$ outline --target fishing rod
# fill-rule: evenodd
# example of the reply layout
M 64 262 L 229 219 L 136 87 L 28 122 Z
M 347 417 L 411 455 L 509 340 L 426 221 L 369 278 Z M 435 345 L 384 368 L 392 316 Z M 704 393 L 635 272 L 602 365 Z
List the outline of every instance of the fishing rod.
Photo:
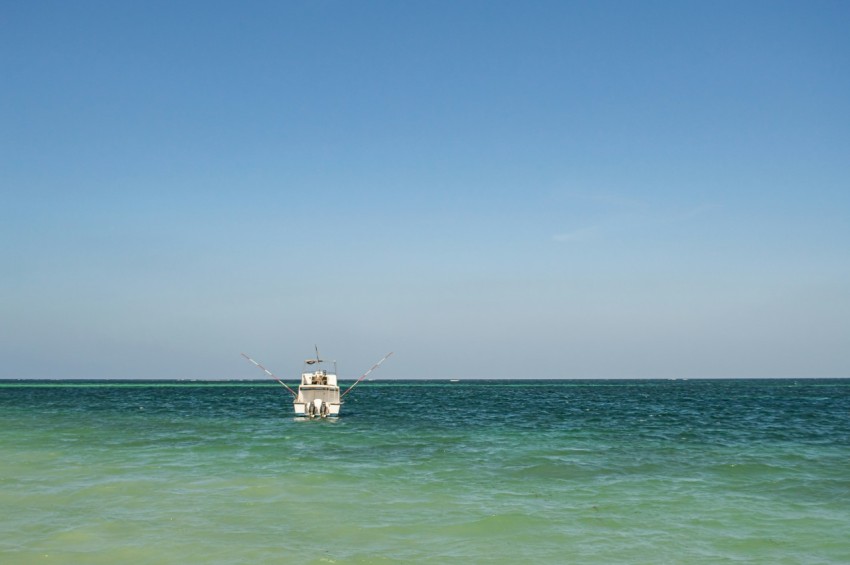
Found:
M 368 375 L 375 369 L 379 367 L 383 362 L 393 354 L 393 352 L 390 352 L 383 358 L 374 365 L 365 373 L 340 396 L 340 400 L 346 395 L 358 384 Z
M 242 356 L 255 365 L 261 369 L 268 375 L 274 379 L 290 392 L 293 396 L 297 396 L 296 392 L 293 390 L 271 372 L 262 365 L 248 356 L 244 353 L 241 353 Z

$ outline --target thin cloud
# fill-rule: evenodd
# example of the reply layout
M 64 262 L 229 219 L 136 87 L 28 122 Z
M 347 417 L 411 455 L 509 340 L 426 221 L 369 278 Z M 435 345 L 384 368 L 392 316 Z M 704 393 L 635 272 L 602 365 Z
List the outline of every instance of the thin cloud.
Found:
M 552 236 L 553 241 L 561 243 L 572 243 L 581 242 L 596 238 L 599 232 L 599 229 L 595 227 L 590 227 L 578 229 L 573 231 L 556 234 Z
M 678 221 L 684 221 L 711 213 L 722 208 L 719 204 L 704 203 L 683 211 L 673 218 Z

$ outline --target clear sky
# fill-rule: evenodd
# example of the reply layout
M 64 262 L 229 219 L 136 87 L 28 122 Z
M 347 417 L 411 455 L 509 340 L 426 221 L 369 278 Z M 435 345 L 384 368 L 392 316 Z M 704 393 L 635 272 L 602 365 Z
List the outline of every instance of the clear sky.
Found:
M 787 377 L 850 376 L 850 3 L 841 1 L 585 1 L 490 1 L 118 2 L 2 0 L 0 18 L 0 378 L 263 378 L 239 353 L 245 351 L 285 378 L 294 377 L 317 343 L 326 357 L 338 360 L 341 377 L 355 378 L 386 352 L 396 351 L 375 378 L 472 378 Z

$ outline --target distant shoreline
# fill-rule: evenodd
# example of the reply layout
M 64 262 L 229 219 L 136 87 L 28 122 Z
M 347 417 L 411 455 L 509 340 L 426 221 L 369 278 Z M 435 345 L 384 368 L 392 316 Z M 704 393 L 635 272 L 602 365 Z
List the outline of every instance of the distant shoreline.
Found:
M 530 378 L 504 379 L 470 378 L 466 379 L 444 378 L 376 379 L 365 382 L 363 386 L 374 385 L 382 386 L 475 385 L 485 385 L 500 386 L 569 384 L 578 385 L 606 384 L 675 383 L 701 383 L 737 381 L 778 382 L 786 383 L 796 381 L 828 381 L 832 382 L 844 380 L 850 381 L 850 377 L 715 377 L 693 378 L 636 378 L 552 378 L 548 379 Z M 26 378 L 28 379 L 0 379 L 0 387 L 19 386 L 168 386 L 182 387 L 203 386 L 243 386 L 279 388 L 280 384 L 262 379 L 106 379 L 102 378 L 82 379 Z M 354 382 L 354 379 L 341 379 L 340 383 Z

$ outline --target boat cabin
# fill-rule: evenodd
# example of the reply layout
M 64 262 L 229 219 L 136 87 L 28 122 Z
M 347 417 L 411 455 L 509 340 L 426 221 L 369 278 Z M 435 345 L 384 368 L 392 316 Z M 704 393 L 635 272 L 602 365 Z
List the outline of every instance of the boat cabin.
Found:
M 309 373 L 302 373 L 301 386 L 309 386 L 313 385 L 328 386 L 337 386 L 337 376 L 333 374 L 328 374 L 327 371 L 320 370 Z

